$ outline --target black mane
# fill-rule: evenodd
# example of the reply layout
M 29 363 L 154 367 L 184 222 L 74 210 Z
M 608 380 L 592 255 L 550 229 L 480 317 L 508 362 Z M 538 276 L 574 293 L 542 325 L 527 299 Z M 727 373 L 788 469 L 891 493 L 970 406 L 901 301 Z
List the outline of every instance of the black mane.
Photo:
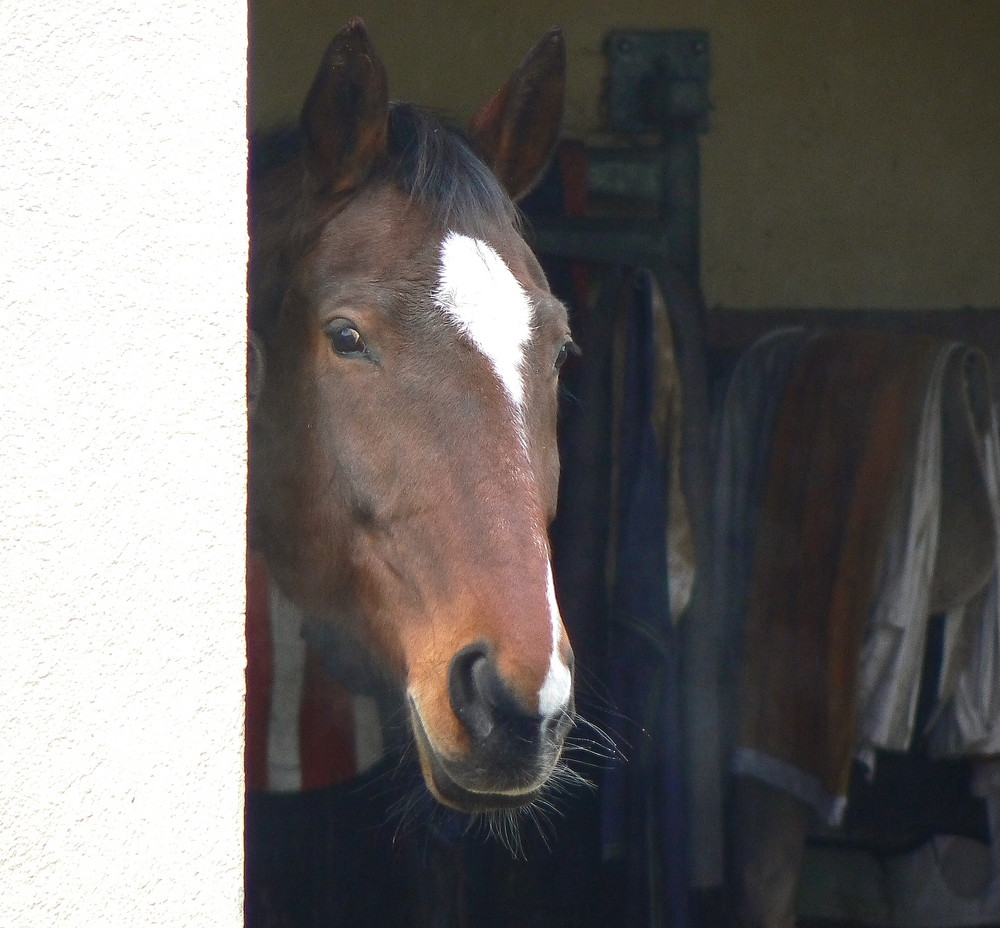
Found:
M 442 227 L 482 238 L 504 216 L 517 228 L 521 215 L 492 172 L 480 159 L 460 132 L 444 123 L 431 113 L 407 103 L 391 103 L 390 108 L 388 141 L 391 177 L 406 194 L 429 210 L 433 221 Z M 249 169 L 251 183 L 302 154 L 303 138 L 299 129 L 282 128 L 251 138 Z

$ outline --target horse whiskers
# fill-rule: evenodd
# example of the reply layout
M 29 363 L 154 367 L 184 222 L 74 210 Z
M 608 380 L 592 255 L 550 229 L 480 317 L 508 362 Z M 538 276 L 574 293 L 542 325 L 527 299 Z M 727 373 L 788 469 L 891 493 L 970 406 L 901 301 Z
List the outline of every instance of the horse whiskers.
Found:
M 525 807 L 474 813 L 465 816 L 465 835 L 478 835 L 499 842 L 514 859 L 527 859 L 526 846 L 527 828 L 533 828 L 544 847 L 550 852 L 557 837 L 555 820 L 565 815 L 559 800 L 582 788 L 594 790 L 597 785 L 560 759 L 541 793 Z M 456 819 L 463 814 L 444 809 L 421 784 L 414 784 L 389 809 L 388 820 L 396 819 L 392 842 L 395 846 L 420 833 L 430 834 L 439 827 L 446 833 L 456 833 Z M 385 774 L 393 778 L 400 774 L 406 760 L 402 757 L 395 770 Z
M 566 741 L 564 752 L 583 754 L 601 761 L 624 761 L 626 757 L 614 738 L 595 723 L 580 715 L 576 715 L 574 719 L 575 727 L 571 731 Z M 580 728 L 586 729 L 594 737 L 587 737 L 580 734 Z M 597 764 L 594 766 L 606 766 L 606 764 Z
M 583 405 L 580 399 L 576 394 L 566 387 L 565 382 L 561 381 L 559 385 L 559 395 L 561 400 L 567 404 L 579 407 Z
M 417 832 L 421 827 L 433 819 L 439 808 L 436 802 L 422 786 L 415 786 L 396 801 L 389 810 L 388 817 L 397 819 L 392 841 L 393 846 L 398 845 L 402 839 Z
M 585 707 L 585 711 L 593 710 L 594 714 L 598 714 L 605 718 L 628 722 L 628 717 L 620 711 L 606 682 L 602 680 L 600 676 L 581 662 L 577 662 L 575 669 L 576 701 L 578 706 Z M 586 721 L 577 716 L 576 721 Z
M 568 793 L 571 789 L 582 788 L 592 791 L 597 789 L 597 785 L 591 780 L 567 764 L 561 762 L 552 773 L 546 787 L 546 794 L 555 793 Z
M 575 726 L 582 726 L 588 729 L 604 744 L 613 752 L 617 752 L 617 746 L 613 737 L 598 725 L 586 717 L 577 713 L 574 717 L 573 721 Z
M 543 792 L 530 803 L 519 809 L 511 809 L 477 814 L 471 817 L 470 828 L 483 827 L 489 836 L 499 841 L 514 858 L 525 859 L 523 828 L 524 822 L 531 822 L 547 850 L 551 850 L 557 832 L 553 819 L 564 815 L 556 800 L 581 787 L 591 790 L 596 789 L 596 784 L 560 760 L 551 774 Z
M 511 810 L 502 810 L 495 812 L 481 814 L 481 823 L 490 837 L 498 841 L 515 858 L 524 858 L 524 848 L 518 820 L 521 816 L 518 812 Z

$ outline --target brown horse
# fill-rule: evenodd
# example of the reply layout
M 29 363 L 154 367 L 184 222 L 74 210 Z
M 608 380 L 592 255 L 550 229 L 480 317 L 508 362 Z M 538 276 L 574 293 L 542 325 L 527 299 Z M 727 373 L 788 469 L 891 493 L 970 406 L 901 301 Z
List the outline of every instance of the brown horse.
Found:
M 251 184 L 250 538 L 285 594 L 307 614 L 360 645 L 404 698 L 426 785 L 440 802 L 471 812 L 521 807 L 536 798 L 556 769 L 573 714 L 572 655 L 554 595 L 547 527 L 554 513 L 559 468 L 556 441 L 557 382 L 560 368 L 572 346 L 565 308 L 551 295 L 543 273 L 521 235 L 515 205 L 545 167 L 557 138 L 564 85 L 564 45 L 558 30 L 547 34 L 461 136 L 412 106 L 388 102 L 385 72 L 361 21 L 353 21 L 329 45 L 302 110 L 302 153 Z

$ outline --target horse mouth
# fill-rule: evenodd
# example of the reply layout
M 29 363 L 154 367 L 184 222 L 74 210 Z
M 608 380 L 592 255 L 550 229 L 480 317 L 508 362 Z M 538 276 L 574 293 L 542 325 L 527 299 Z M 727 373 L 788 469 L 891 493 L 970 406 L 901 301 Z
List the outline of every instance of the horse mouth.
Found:
M 466 813 L 481 813 L 523 807 L 533 802 L 541 793 L 547 779 L 547 775 L 535 779 L 533 784 L 523 789 L 516 788 L 487 790 L 463 786 L 447 768 L 446 763 L 432 745 L 419 713 L 411 697 L 410 704 L 411 726 L 416 740 L 421 767 L 427 786 L 436 799 L 445 805 Z

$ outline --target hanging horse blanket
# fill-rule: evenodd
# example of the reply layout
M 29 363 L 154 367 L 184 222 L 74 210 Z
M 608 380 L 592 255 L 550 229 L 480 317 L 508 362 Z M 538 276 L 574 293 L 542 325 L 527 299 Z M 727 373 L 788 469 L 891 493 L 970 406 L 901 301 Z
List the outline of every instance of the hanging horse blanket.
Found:
M 997 575 L 996 428 L 990 405 L 985 361 L 977 351 L 934 339 L 861 332 L 819 335 L 806 341 L 797 355 L 775 414 L 747 578 L 740 725 L 733 769 L 795 793 L 835 824 L 843 813 L 852 757 L 860 748 L 907 746 L 912 736 L 928 612 L 961 610 L 965 618 L 950 631 L 950 661 L 940 677 L 952 703 L 964 678 L 963 698 L 975 703 L 980 732 L 964 741 L 968 751 L 999 743 L 993 701 L 1000 695 L 995 677 L 969 686 L 970 641 L 996 636 L 1000 620 L 989 594 Z

